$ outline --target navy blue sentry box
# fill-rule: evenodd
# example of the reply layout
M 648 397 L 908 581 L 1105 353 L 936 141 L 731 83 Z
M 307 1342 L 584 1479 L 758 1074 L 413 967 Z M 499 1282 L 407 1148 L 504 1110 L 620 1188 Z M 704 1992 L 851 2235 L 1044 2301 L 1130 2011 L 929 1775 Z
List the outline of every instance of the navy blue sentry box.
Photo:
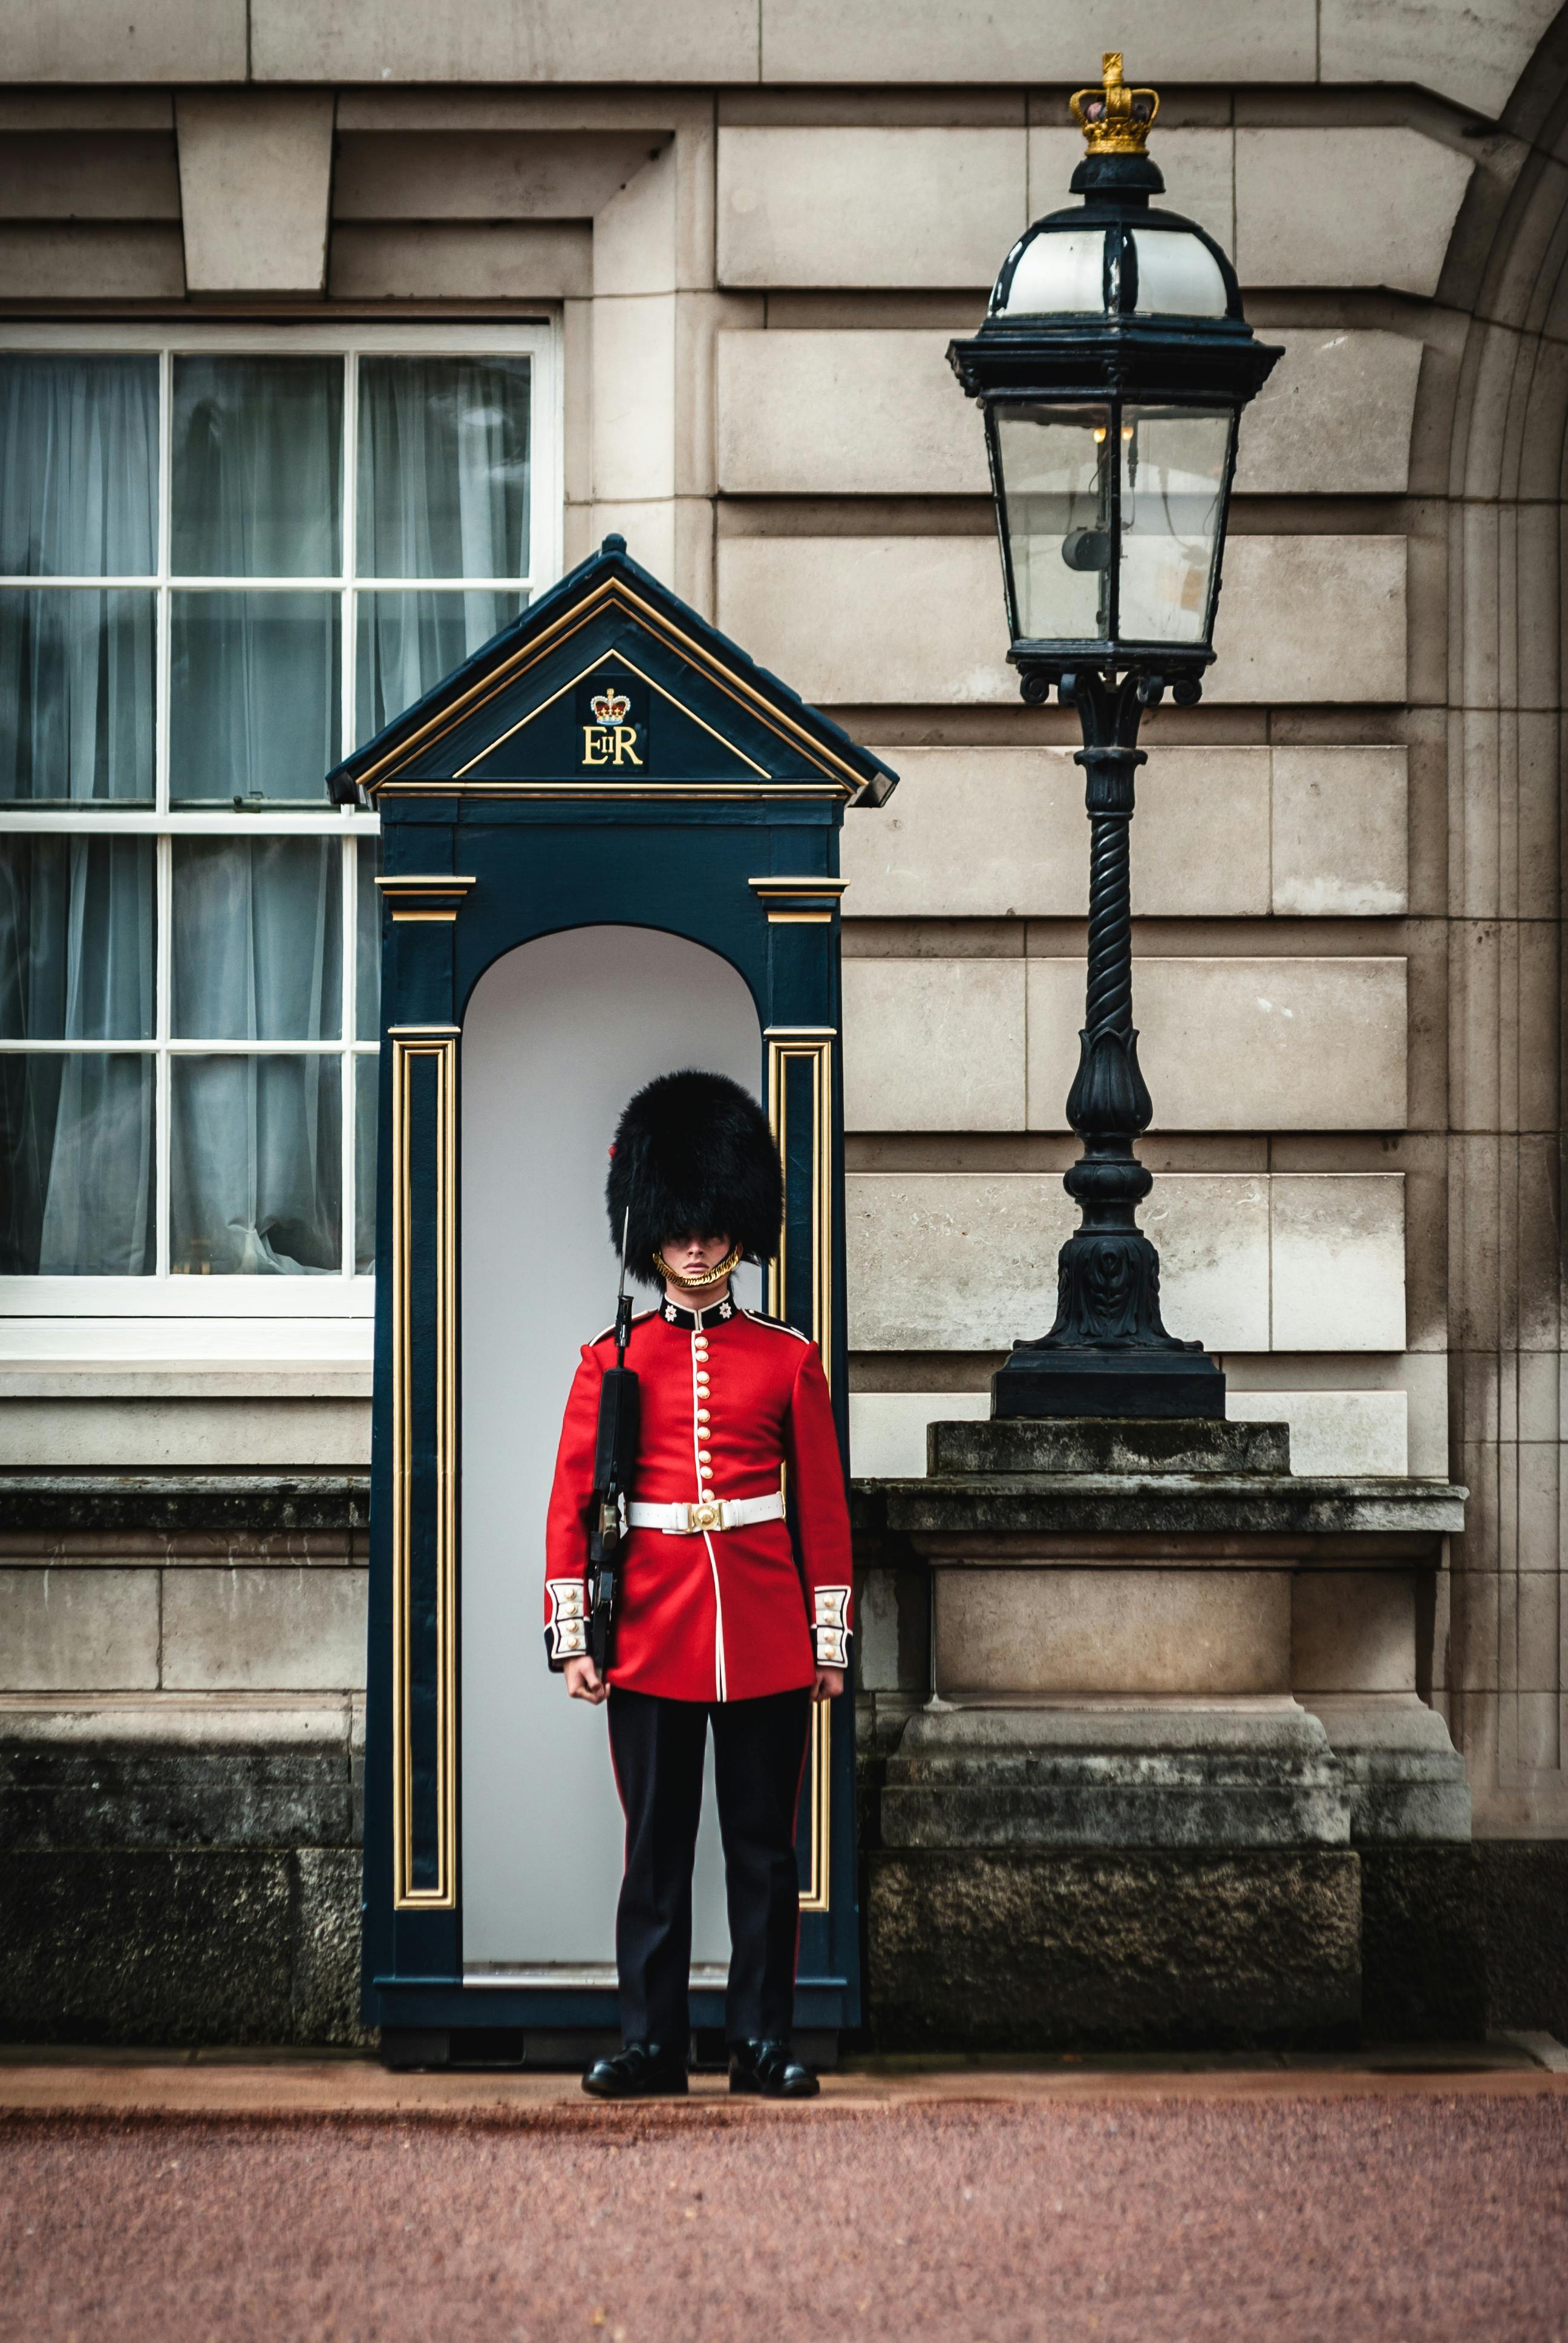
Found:
M 719 955 L 743 980 L 756 1011 L 759 1084 L 781 1151 L 786 1193 L 784 1241 L 765 1304 L 819 1341 L 847 1454 L 839 834 L 846 806 L 882 804 L 897 777 L 642 569 L 616 536 L 327 779 L 335 801 L 376 809 L 383 821 L 381 1051 L 379 1067 L 375 1393 L 366 1771 L 363 2012 L 392 2058 L 439 2064 L 471 2029 L 567 2042 L 616 2029 L 613 1970 L 477 1971 L 465 1951 L 460 1714 L 466 1692 L 461 1626 L 463 1214 L 458 1147 L 466 1014 L 484 973 L 518 947 L 575 929 L 655 928 Z M 819 2038 L 860 2022 L 852 1703 L 846 1693 L 815 1729 L 803 1784 L 799 1839 L 802 1905 L 796 2027 Z M 693 2025 L 721 2025 L 722 1990 L 694 1968 Z M 517 1665 L 540 1671 L 538 1584 L 528 1584 L 528 1639 Z M 586 1341 L 610 1314 L 614 1271 L 607 1241 L 600 1317 L 580 1330 Z M 553 1884 L 543 1875 L 521 1888 L 546 1904 Z M 519 1554 L 543 1546 L 522 1523 Z

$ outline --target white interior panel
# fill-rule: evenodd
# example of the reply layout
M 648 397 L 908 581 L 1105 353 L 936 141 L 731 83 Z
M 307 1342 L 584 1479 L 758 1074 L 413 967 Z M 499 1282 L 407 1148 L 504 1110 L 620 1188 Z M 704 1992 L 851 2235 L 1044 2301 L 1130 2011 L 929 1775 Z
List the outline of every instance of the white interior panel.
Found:
M 570 1701 L 546 1664 L 541 1628 L 545 1514 L 563 1408 L 580 1348 L 613 1319 L 616 1272 L 603 1201 L 608 1147 L 626 1098 L 657 1074 L 691 1065 L 725 1072 L 759 1094 L 760 1027 L 748 986 L 728 961 L 690 941 L 647 928 L 597 926 L 548 936 L 508 953 L 483 976 L 471 999 L 461 1044 L 461 1554 L 462 1890 L 465 1963 L 509 1970 L 612 1963 L 624 1829 L 608 1758 L 605 1711 Z M 693 1965 L 726 1962 L 729 1949 L 716 1816 L 709 1783 L 697 1867 Z M 757 1272 L 737 1281 L 742 1300 L 758 1301 Z

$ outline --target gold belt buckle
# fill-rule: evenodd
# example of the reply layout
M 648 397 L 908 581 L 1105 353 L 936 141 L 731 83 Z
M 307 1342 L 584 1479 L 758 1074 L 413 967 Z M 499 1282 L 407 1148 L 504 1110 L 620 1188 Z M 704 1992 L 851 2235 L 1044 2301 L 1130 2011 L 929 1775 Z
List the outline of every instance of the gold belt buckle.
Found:
M 689 1528 L 692 1533 L 721 1527 L 721 1503 L 718 1501 L 705 1500 L 687 1506 Z

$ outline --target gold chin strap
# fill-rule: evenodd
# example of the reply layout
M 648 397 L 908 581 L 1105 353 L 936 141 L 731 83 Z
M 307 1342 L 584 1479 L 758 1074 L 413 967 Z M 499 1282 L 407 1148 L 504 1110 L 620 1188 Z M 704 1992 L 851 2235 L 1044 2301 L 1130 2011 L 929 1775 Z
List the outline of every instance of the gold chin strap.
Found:
M 654 1264 L 660 1276 L 668 1282 L 690 1292 L 709 1288 L 729 1276 L 739 1264 L 742 1257 L 740 1248 L 732 1248 L 723 1260 L 703 1272 L 689 1275 L 676 1272 L 668 1263 L 660 1252 L 656 1251 L 653 1257 Z

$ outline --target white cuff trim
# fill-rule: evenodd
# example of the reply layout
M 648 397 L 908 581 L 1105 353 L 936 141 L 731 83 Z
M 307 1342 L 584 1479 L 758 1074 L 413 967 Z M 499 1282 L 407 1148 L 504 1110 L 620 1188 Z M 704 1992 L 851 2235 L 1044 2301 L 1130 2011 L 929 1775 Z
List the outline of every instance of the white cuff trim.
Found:
M 553 1662 L 586 1654 L 586 1587 L 581 1580 L 547 1581 L 547 1592 L 551 1606 L 546 1630 L 551 1640 L 549 1656 Z
M 815 1589 L 813 1629 L 816 1665 L 825 1668 L 844 1668 L 848 1665 L 849 1616 L 851 1590 L 849 1586 L 824 1586 Z

